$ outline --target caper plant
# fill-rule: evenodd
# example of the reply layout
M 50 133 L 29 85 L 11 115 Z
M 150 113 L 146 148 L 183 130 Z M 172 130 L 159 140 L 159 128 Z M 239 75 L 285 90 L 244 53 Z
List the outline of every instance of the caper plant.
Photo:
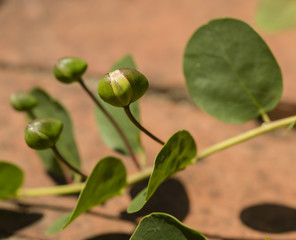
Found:
M 5 161 L 0 162 L 0 167 L 14 175 L 14 180 L 10 182 L 0 176 L 0 186 L 9 186 L 0 191 L 0 199 L 14 198 L 20 201 L 24 198 L 47 195 L 71 194 L 76 193 L 80 194 L 75 207 L 69 214 L 63 216 L 47 229 L 46 234 L 54 234 L 64 229 L 81 214 L 117 195 L 122 194 L 124 189 L 144 179 L 149 179 L 147 186 L 134 198 L 127 209 L 128 213 L 138 212 L 149 201 L 163 181 L 189 166 L 210 155 L 267 132 L 283 127 L 293 126 L 296 120 L 296 115 L 275 121 L 271 121 L 267 113 L 279 103 L 282 92 L 282 78 L 279 66 L 265 42 L 248 24 L 236 19 L 225 18 L 214 20 L 198 28 L 188 42 L 184 53 L 183 68 L 187 86 L 194 103 L 210 115 L 225 122 L 239 124 L 261 117 L 264 123 L 258 127 L 198 151 L 195 141 L 189 132 L 181 129 L 175 133 L 168 139 L 162 140 L 151 131 L 146 129 L 139 121 L 139 101 L 149 87 L 148 79 L 137 70 L 132 58 L 128 56 L 115 64 L 110 71 L 99 80 L 97 94 L 87 87 L 82 77 L 87 69 L 87 63 L 82 59 L 75 57 L 60 58 L 54 68 L 54 74 L 57 80 L 66 84 L 78 83 L 88 95 L 96 107 L 95 112 L 102 137 L 108 146 L 114 150 L 129 156 L 139 171 L 128 176 L 123 162 L 118 157 L 108 156 L 100 160 L 89 175 L 85 174 L 81 168 L 80 158 L 73 135 L 69 114 L 60 103 L 39 87 L 27 93 L 19 93 L 11 95 L 11 104 L 16 110 L 26 112 L 29 122 L 25 131 L 25 140 L 29 147 L 36 149 L 45 165 L 46 170 L 66 180 L 67 184 L 48 188 L 26 189 L 21 188 L 23 173 L 18 167 Z M 160 239 L 164 234 L 168 239 L 193 240 L 202 240 L 207 239 L 203 234 L 184 225 L 171 215 L 163 213 L 151 213 L 140 221 L 130 240 L 143 240 Z M 140 139 L 140 130 L 162 146 L 154 161 L 153 166 L 147 166 L 143 149 Z M 158 228 L 154 229 L 155 224 Z

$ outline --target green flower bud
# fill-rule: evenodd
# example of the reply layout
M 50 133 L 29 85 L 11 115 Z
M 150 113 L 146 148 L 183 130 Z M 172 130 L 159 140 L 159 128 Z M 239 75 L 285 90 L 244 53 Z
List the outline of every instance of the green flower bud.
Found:
M 28 146 L 32 148 L 37 150 L 41 150 L 53 147 L 57 141 L 61 133 L 63 126 L 62 122 L 54 118 L 40 118 L 34 120 L 28 124 L 25 130 L 25 140 Z
M 106 102 L 114 106 L 119 107 L 124 107 L 137 100 L 144 95 L 147 90 L 149 85 L 148 81 L 145 76 L 141 73 L 134 69 L 126 68 L 122 68 L 106 74 L 105 74 L 99 83 L 98 88 L 98 92 L 101 98 Z
M 79 58 L 73 57 L 67 57 L 65 58 L 59 59 L 54 68 L 54 73 L 56 78 L 60 81 L 64 83 L 71 83 L 79 80 L 87 69 L 87 63 L 83 60 Z
M 35 97 L 28 93 L 22 92 L 18 92 L 20 93 L 15 93 L 10 96 L 10 102 L 13 108 L 18 111 L 27 111 L 31 109 L 37 105 L 37 101 Z

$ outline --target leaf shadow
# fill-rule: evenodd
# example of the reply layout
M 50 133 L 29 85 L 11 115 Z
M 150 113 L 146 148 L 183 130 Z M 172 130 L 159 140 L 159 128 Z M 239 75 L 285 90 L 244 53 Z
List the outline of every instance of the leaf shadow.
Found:
M 37 213 L 18 212 L 11 210 L 4 209 L 0 209 L 0 237 L 8 237 L 12 235 L 17 231 L 21 229 L 29 226 L 40 220 L 43 216 L 43 214 Z
M 104 234 L 100 235 L 85 239 L 86 240 L 129 240 L 131 236 L 131 235 L 123 233 L 107 233 L 109 234 Z
M 275 109 L 269 112 L 270 118 L 273 120 L 278 120 L 282 118 L 288 117 L 296 114 L 296 104 L 287 102 L 280 102 L 275 108 Z
M 287 102 L 280 102 L 274 109 L 268 112 L 268 114 L 271 120 L 273 121 L 288 117 L 289 117 L 296 114 L 296 104 Z M 257 120 L 258 124 L 262 124 L 263 122 L 260 116 Z
M 167 213 L 175 217 L 181 221 L 185 219 L 189 212 L 190 207 L 188 195 L 182 183 L 176 178 L 170 178 L 161 184 L 155 193 L 141 210 L 137 212 L 132 214 L 128 214 L 125 210 L 120 213 L 121 219 L 126 220 L 137 223 L 137 218 L 147 215 L 153 212 L 162 212 Z M 147 180 L 136 184 L 131 188 L 129 193 L 132 199 L 144 188 L 147 186 L 148 183 Z
M 296 210 L 290 207 L 278 204 L 272 203 L 261 203 L 263 204 L 253 205 L 248 207 L 242 210 L 240 214 L 240 218 L 243 223 L 250 228 L 261 232 L 272 233 L 284 233 L 294 231 L 296 230 Z
M 46 171 L 46 174 L 58 185 L 63 185 L 67 184 L 66 180 L 62 177 L 55 174 L 49 171 Z

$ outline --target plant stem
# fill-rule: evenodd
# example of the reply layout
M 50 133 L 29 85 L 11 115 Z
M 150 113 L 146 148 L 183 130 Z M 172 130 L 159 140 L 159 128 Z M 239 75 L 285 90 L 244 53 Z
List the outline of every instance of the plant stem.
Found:
M 73 183 L 71 184 L 61 185 L 50 187 L 37 188 L 25 189 L 20 189 L 17 194 L 17 197 L 18 199 L 28 197 L 50 196 L 53 195 L 66 195 L 71 194 L 78 193 L 82 190 L 85 185 L 85 183 Z
M 81 80 L 80 78 L 79 82 L 82 87 L 87 93 L 91 98 L 97 106 L 103 113 L 108 119 L 112 124 L 120 136 L 124 143 L 134 163 L 138 169 L 141 169 L 141 167 L 137 160 L 137 159 L 129 142 L 123 131 L 122 131 L 120 127 L 117 123 L 109 113 L 102 105 L 93 94 L 87 87 L 84 83 L 82 78 Z
M 275 121 L 268 124 L 262 125 L 256 128 L 234 137 L 228 139 L 217 144 L 211 146 L 202 151 L 196 160 L 200 160 L 212 154 L 245 141 L 255 137 L 282 127 L 288 126 L 296 121 L 296 115 L 290 117 Z M 60 195 L 77 193 L 81 191 L 85 185 L 85 183 L 73 183 L 75 184 L 70 184 L 51 187 L 30 189 L 20 189 L 16 198 L 31 197 L 43 196 L 52 195 Z M 151 175 L 154 168 L 150 167 L 144 169 L 139 172 L 127 177 L 127 185 L 132 185 L 138 182 L 147 178 Z
M 271 121 L 267 113 L 263 110 L 262 110 L 260 114 L 261 114 L 261 117 L 264 123 L 270 123 Z
M 130 110 L 129 104 L 128 106 L 125 106 L 124 109 L 125 112 L 133 124 L 147 135 L 151 138 L 157 142 L 162 145 L 166 144 L 165 143 L 150 132 L 146 129 L 135 119 Z
M 235 145 L 262 134 L 275 130 L 275 129 L 283 127 L 288 126 L 296 121 L 296 116 L 293 116 L 286 118 L 268 123 L 269 124 L 264 124 L 259 127 L 256 128 L 248 131 L 244 133 L 228 139 L 217 144 L 211 146 L 207 148 L 200 153 L 198 157 L 198 160 L 202 159 L 214 153 L 222 150 L 231 146 Z
M 130 186 L 134 185 L 134 184 L 139 182 L 145 179 L 149 178 L 153 170 L 153 167 L 148 167 L 144 169 L 140 172 L 138 173 L 136 173 L 127 177 L 127 185 Z
M 22 189 L 20 189 L 18 193 L 16 198 L 21 199 L 19 198 L 32 197 L 48 196 L 53 195 L 65 195 L 77 193 L 81 192 L 85 185 L 85 183 L 74 183 L 70 184 L 62 185 L 57 186 L 40 188 Z M 127 181 L 127 185 L 129 186 L 141 181 L 149 177 L 152 171 L 152 168 L 146 168 L 141 171 L 130 176 L 128 176 Z
M 67 166 L 67 167 L 80 175 L 85 179 L 87 178 L 87 175 L 83 173 L 78 169 L 70 164 L 69 162 L 64 159 L 64 158 L 60 153 L 56 147 L 57 146 L 54 146 L 51 148 L 55 155 L 57 159 Z

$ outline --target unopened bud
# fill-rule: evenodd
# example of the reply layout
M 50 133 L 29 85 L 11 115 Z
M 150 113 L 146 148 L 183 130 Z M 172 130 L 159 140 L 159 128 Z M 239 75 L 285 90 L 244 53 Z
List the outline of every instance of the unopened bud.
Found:
M 25 140 L 28 146 L 32 148 L 37 150 L 41 150 L 53 147 L 59 138 L 60 135 L 62 131 L 63 126 L 62 122 L 57 119 L 53 118 L 40 118 L 34 120 L 28 124 L 25 130 Z
M 13 108 L 18 111 L 28 111 L 35 107 L 37 105 L 37 101 L 35 97 L 28 93 L 22 92 L 18 92 L 20 93 L 15 93 L 10 96 L 10 102 Z
M 56 78 L 60 81 L 64 83 L 71 83 L 80 80 L 82 76 L 85 72 L 87 68 L 87 63 L 83 60 L 79 58 L 73 57 L 67 57 L 65 58 L 59 59 L 54 68 L 54 73 Z
M 98 92 L 101 98 L 106 102 L 114 106 L 120 107 L 124 107 L 137 100 L 144 95 L 147 90 L 149 85 L 148 81 L 145 76 L 141 73 L 134 69 L 126 68 L 122 68 L 106 74 L 103 77 L 100 81 L 98 87 Z

